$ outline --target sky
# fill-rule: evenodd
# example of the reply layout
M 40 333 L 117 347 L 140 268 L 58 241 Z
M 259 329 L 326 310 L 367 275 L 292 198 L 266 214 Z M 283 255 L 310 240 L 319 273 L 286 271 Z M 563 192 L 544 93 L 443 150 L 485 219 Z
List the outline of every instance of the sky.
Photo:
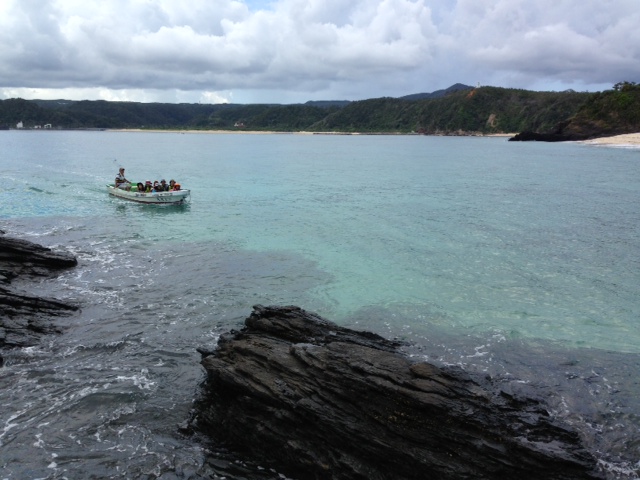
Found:
M 640 0 L 115 0 L 0 0 L 0 98 L 95 100 L 180 103 L 303 103 L 310 100 L 353 100 L 401 96 L 444 89 L 456 83 L 547 91 L 603 91 L 622 81 L 640 82 Z

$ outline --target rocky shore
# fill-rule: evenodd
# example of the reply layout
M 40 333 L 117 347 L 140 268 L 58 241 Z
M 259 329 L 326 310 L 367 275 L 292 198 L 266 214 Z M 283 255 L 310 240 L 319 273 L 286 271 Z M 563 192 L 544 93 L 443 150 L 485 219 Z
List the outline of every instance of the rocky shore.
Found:
M 38 297 L 16 289 L 10 284 L 18 277 L 32 278 L 37 277 L 51 277 L 61 270 L 77 266 L 77 260 L 74 256 L 64 252 L 55 252 L 48 248 L 25 240 L 7 237 L 0 230 L 0 350 L 8 348 L 33 346 L 39 343 L 42 335 L 61 332 L 52 320 L 58 316 L 71 314 L 79 307 L 55 299 Z M 4 362 L 0 355 L 0 366 Z
M 505 479 L 580 479 L 601 478 L 594 457 L 583 446 L 577 432 L 553 417 L 535 388 L 518 382 L 501 383 L 485 377 L 475 378 L 457 368 L 443 368 L 424 362 L 413 362 L 401 353 L 399 344 L 374 334 L 346 329 L 297 307 L 255 307 L 241 331 L 233 331 L 221 337 L 216 348 L 199 348 L 207 375 L 194 411 L 191 428 L 269 465 L 296 479 Z

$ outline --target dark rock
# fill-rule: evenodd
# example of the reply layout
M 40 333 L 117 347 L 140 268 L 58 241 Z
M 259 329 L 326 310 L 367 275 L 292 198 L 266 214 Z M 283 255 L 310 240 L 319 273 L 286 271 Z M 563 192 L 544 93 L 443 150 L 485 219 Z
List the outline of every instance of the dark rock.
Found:
M 551 142 L 574 141 L 585 140 L 592 137 L 590 135 L 574 132 L 567 129 L 571 121 L 564 121 L 555 126 L 555 128 L 549 132 L 542 133 L 529 131 L 522 132 L 509 139 L 509 141 L 538 141 Z M 594 132 L 592 136 L 598 136 Z
M 42 334 L 59 333 L 60 329 L 52 323 L 51 318 L 77 311 L 78 307 L 58 300 L 33 296 L 22 292 L 17 292 L 10 287 L 11 281 L 17 277 L 51 276 L 59 270 L 76 266 L 77 262 L 76 257 L 64 252 L 55 252 L 48 248 L 28 241 L 0 236 L 0 282 L 6 286 L 0 286 L 0 347 L 19 347 L 38 345 Z
M 23 347 L 37 345 L 42 334 L 61 333 L 61 330 L 52 323 L 51 318 L 71 313 L 78 310 L 77 306 L 51 299 L 16 293 L 0 285 L 0 347 Z
M 592 455 L 584 449 L 576 432 L 553 418 L 545 407 L 544 401 L 521 386 L 500 389 L 487 379 L 476 379 L 459 369 L 446 369 L 427 363 L 413 363 L 397 350 L 397 344 L 374 334 L 346 329 L 296 307 L 271 307 L 255 306 L 242 331 L 222 337 L 215 353 L 206 348 L 202 363 L 207 375 L 192 423 L 195 429 L 247 453 L 264 462 L 275 462 L 279 471 L 298 479 L 505 479 L 578 479 L 601 478 Z
M 557 133 L 542 133 L 527 131 L 515 135 L 514 137 L 509 138 L 509 141 L 533 141 L 556 142 L 576 140 L 580 140 L 583 138 L 573 138 L 573 137 Z
M 51 270 L 58 270 L 77 266 L 77 259 L 71 254 L 64 252 L 54 252 L 49 248 L 24 240 L 0 236 L 0 274 L 10 279 L 20 275 L 42 276 L 50 274 Z

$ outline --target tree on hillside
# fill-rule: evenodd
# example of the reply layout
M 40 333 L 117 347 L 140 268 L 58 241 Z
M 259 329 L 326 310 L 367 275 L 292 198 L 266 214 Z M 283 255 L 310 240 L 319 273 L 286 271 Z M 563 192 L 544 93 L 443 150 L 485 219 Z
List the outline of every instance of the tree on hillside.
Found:
M 639 85 L 634 82 L 623 81 L 615 84 L 613 88 L 616 91 L 626 92 L 638 89 L 640 90 L 640 85 Z

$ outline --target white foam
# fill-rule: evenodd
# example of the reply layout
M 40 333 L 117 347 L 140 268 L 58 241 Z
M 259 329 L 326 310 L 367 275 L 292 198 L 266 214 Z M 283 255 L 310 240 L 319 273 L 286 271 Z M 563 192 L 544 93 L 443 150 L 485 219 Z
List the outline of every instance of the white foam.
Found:
M 143 390 L 150 390 L 157 384 L 145 376 L 148 372 L 147 369 L 142 369 L 140 375 L 124 376 L 117 376 L 116 380 L 120 382 L 131 382 L 137 387 Z
M 37 448 L 44 448 L 45 444 L 41 437 L 42 437 L 42 433 L 38 433 L 37 435 L 36 433 L 36 442 L 33 443 L 33 446 Z
M 617 476 L 615 478 L 623 479 L 627 479 L 631 480 L 640 478 L 639 472 L 640 470 L 640 460 L 635 463 L 623 462 L 618 464 L 600 459 L 598 460 L 598 464 L 603 470 L 611 473 Z

